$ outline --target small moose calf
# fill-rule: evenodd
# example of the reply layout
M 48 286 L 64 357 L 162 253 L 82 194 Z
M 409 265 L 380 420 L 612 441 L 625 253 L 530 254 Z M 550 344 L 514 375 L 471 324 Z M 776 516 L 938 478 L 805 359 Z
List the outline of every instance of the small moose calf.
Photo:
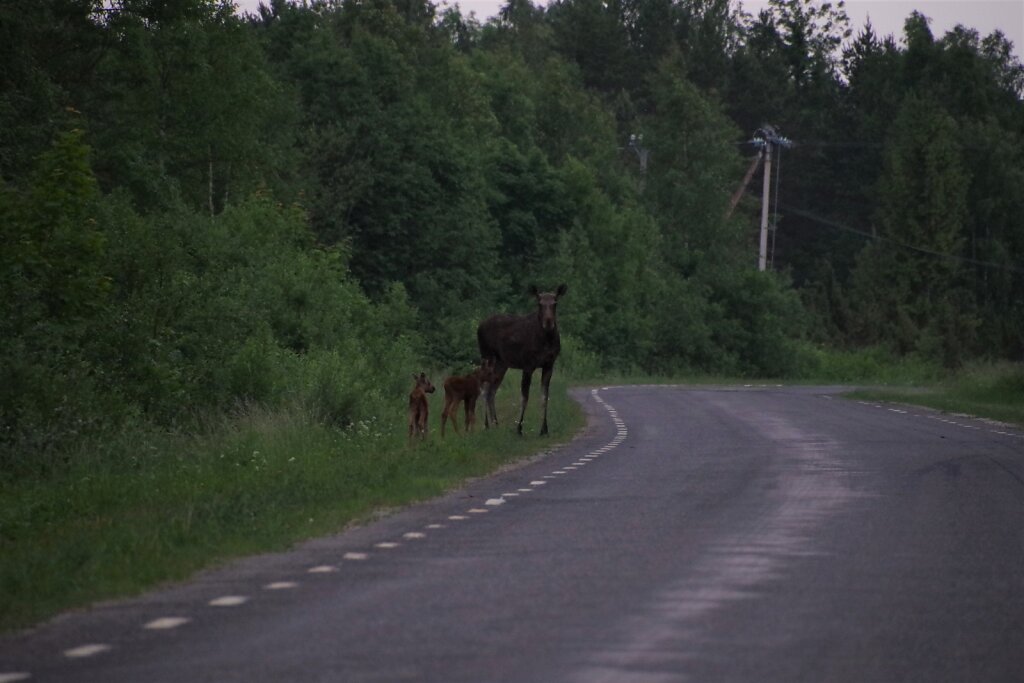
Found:
M 415 383 L 409 397 L 408 424 L 408 434 L 410 442 L 416 434 L 422 439 L 426 437 L 429 409 L 429 405 L 426 394 L 435 392 L 435 388 L 423 372 L 418 375 L 412 374 Z
M 465 408 L 465 428 L 467 432 L 471 431 L 475 421 L 475 408 L 476 402 L 485 386 L 494 380 L 494 370 L 493 359 L 487 358 L 482 360 L 481 365 L 468 375 L 462 376 L 451 376 L 444 381 L 445 403 L 441 419 L 441 435 L 444 436 L 446 421 L 449 417 L 457 434 L 458 428 L 456 417 L 459 404 L 464 402 Z

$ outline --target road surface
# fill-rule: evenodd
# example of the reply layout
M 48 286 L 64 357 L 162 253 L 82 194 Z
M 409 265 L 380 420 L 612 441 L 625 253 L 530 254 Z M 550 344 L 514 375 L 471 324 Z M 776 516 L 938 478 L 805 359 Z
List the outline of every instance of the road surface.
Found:
M 141 597 L 66 615 L 27 633 L 0 638 L 0 681 L 137 682 L 384 681 L 568 683 L 765 682 L 935 683 L 946 681 L 1024 681 L 1024 432 L 987 422 L 919 409 L 848 401 L 829 388 L 625 386 L 575 390 L 591 419 L 585 434 L 546 456 L 345 533 L 304 544 L 291 552 L 250 558 Z

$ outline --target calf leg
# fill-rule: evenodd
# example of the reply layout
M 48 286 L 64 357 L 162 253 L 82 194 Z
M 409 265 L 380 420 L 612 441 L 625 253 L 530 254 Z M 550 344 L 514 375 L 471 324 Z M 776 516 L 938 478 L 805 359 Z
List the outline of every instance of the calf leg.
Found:
M 457 422 L 457 416 L 459 405 L 461 400 L 457 398 L 453 398 L 449 410 L 449 417 L 453 426 L 453 428 L 457 435 L 459 432 Z
M 451 404 L 450 396 L 447 392 L 445 395 L 445 404 L 442 411 L 441 418 L 441 433 L 442 439 L 445 435 L 445 428 Z
M 488 386 L 486 397 L 485 414 L 485 428 L 489 427 L 489 421 L 493 423 L 496 428 L 498 425 L 498 421 L 496 411 L 495 399 L 496 393 L 500 386 L 507 371 L 507 366 L 496 364 L 494 371 L 494 379 Z
M 471 395 L 466 397 L 465 404 L 465 429 L 467 433 L 471 431 L 475 423 L 475 405 L 477 400 L 477 396 Z
M 419 432 L 422 439 L 426 439 L 428 428 L 428 409 L 424 404 L 419 415 Z

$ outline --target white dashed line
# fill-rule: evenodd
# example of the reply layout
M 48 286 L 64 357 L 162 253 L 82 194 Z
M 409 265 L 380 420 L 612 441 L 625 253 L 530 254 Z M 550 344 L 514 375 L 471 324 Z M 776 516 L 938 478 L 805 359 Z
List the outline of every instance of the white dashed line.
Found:
M 412 540 L 425 538 L 426 534 L 422 532 L 407 532 L 402 535 L 402 537 L 408 540 Z
M 468 519 L 466 516 L 462 515 L 452 515 L 447 518 L 450 520 L 459 521 Z
M 485 505 L 492 506 L 497 506 L 505 504 L 506 501 L 502 498 L 491 498 L 486 500 Z
M 532 492 L 534 490 L 531 488 L 519 488 L 518 491 L 522 493 Z
M 343 556 L 343 560 L 356 561 L 365 561 L 370 556 L 364 552 L 346 552 Z
M 433 524 L 429 524 L 424 528 L 431 529 L 441 529 L 446 528 L 445 525 L 437 523 L 431 523 Z
M 63 654 L 67 657 L 72 658 L 82 658 L 89 657 L 111 650 L 111 646 L 106 644 L 88 644 L 65 650 Z
M 298 583 L 293 581 L 277 581 L 279 582 L 274 582 L 264 585 L 264 589 L 269 590 L 285 590 L 294 588 L 298 586 Z
M 248 597 L 239 595 L 229 595 L 228 596 L 224 596 L 212 600 L 208 603 L 210 606 L 223 607 L 237 606 L 243 604 L 248 601 Z
M 535 480 L 530 482 L 531 487 L 532 486 L 537 486 L 544 485 L 548 482 L 547 481 L 541 480 Z
M 477 508 L 472 508 L 467 511 L 468 513 L 475 514 L 483 514 L 489 512 L 487 509 Z
M 23 681 L 31 678 L 31 674 L 27 672 L 7 672 L 5 673 L 0 673 L 0 683 L 14 683 L 18 681 Z
M 335 572 L 339 569 L 335 566 L 331 565 L 321 565 L 310 568 L 307 573 L 330 573 Z
M 163 617 L 150 621 L 143 626 L 144 629 L 153 630 L 166 630 L 176 628 L 189 622 L 190 618 L 180 617 Z
M 375 544 L 374 547 L 382 549 L 392 549 L 400 546 L 400 544 L 395 542 L 381 542 Z

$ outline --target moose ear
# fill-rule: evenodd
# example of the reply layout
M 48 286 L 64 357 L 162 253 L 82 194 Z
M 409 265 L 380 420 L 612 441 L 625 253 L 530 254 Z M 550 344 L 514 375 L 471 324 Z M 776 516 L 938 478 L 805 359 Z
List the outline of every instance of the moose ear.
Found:
M 539 296 L 539 291 L 536 285 L 535 284 L 531 284 L 528 289 L 528 293 L 533 296 L 535 297 Z
M 559 285 L 556 291 L 556 295 L 559 297 L 563 296 L 567 291 L 567 285 L 563 283 Z

